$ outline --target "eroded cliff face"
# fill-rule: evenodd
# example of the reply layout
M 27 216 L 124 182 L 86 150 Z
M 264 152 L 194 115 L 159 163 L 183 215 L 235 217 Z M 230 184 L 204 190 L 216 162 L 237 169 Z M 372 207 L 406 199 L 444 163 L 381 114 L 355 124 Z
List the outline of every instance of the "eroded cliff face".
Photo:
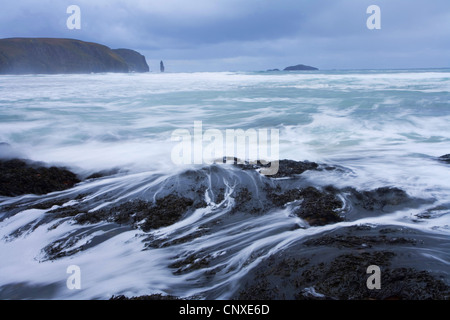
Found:
M 124 49 L 120 48 L 122 49 L 117 49 L 111 50 L 124 60 L 127 64 L 129 68 L 129 72 L 149 72 L 149 67 L 146 61 L 145 56 L 141 55 L 139 52 L 132 50 L 128 49 Z
M 41 38 L 12 38 L 0 40 L 0 74 L 50 74 L 73 73 L 91 73 L 112 72 L 125 73 L 144 69 L 145 57 L 138 65 L 129 56 L 141 55 L 131 50 L 123 55 L 122 51 L 116 52 L 108 47 L 100 44 L 71 39 Z

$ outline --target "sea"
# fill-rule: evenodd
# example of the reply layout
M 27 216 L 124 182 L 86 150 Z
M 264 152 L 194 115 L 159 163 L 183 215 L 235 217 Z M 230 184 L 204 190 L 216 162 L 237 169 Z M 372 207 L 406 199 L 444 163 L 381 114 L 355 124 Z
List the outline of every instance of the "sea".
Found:
M 438 158 L 450 153 L 450 69 L 416 69 L 412 70 L 339 70 L 292 72 L 231 72 L 40 75 L 0 75 L 0 158 L 19 158 L 67 168 L 78 175 L 82 181 L 70 189 L 43 195 L 0 196 L 0 299 L 108 299 L 116 295 L 135 296 L 157 294 L 204 299 L 228 299 L 235 296 L 246 276 L 273 254 L 285 251 L 302 241 L 342 228 L 365 225 L 371 227 L 388 226 L 419 233 L 429 241 L 415 249 L 414 266 L 437 273 L 450 285 L 450 164 Z M 343 190 L 374 190 L 385 187 L 402 189 L 411 199 L 421 199 L 416 206 L 399 206 L 387 211 L 377 210 L 365 215 L 343 210 L 341 222 L 313 227 L 290 211 L 290 207 L 259 209 L 256 214 L 245 206 L 238 208 L 235 191 L 244 184 L 252 192 L 249 201 L 260 202 L 265 181 L 289 179 L 285 177 L 275 178 L 195 155 L 195 147 L 183 149 L 188 161 L 176 161 L 181 147 L 198 143 L 205 146 L 213 140 L 204 139 L 208 130 L 221 137 L 231 130 L 246 132 L 276 132 L 271 141 L 279 159 L 313 162 L 332 166 L 341 170 L 308 170 L 297 178 L 319 189 L 328 186 Z M 154 201 L 160 196 L 175 193 L 194 196 L 191 189 L 203 185 L 195 195 L 207 204 L 189 212 L 170 225 L 148 231 L 107 221 L 81 224 L 66 216 L 48 219 L 51 210 L 68 207 L 80 208 L 80 212 L 94 214 L 103 208 L 117 206 L 136 199 Z M 57 247 L 65 254 L 49 257 L 48 247 Z M 70 286 L 72 270 L 78 270 L 77 287 Z M 97 172 L 107 173 L 96 179 L 87 178 Z M 216 152 L 217 158 L 236 155 Z M 203 141 L 193 141 L 198 133 Z M 38 206 L 54 201 L 54 206 Z M 219 189 L 224 196 L 216 197 Z

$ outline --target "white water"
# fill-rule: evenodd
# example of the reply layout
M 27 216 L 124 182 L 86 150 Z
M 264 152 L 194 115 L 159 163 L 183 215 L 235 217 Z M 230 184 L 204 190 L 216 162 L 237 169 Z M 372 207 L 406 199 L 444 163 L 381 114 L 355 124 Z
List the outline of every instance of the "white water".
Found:
M 105 224 L 81 226 L 67 220 L 53 229 L 54 221 L 40 225 L 15 237 L 10 235 L 20 227 L 38 222 L 49 210 L 25 210 L 0 222 L 0 287 L 20 283 L 39 286 L 52 285 L 48 297 L 68 299 L 106 299 L 118 294 L 133 295 L 161 293 L 185 296 L 228 298 L 244 275 L 266 257 L 304 238 L 349 225 L 397 225 L 421 231 L 448 243 L 450 232 L 449 209 L 442 210 L 431 219 L 418 219 L 417 215 L 441 205 L 448 208 L 450 201 L 450 166 L 434 158 L 450 152 L 450 71 L 424 72 L 329 72 L 300 74 L 226 73 L 33 76 L 0 76 L 0 141 L 12 145 L 1 156 L 20 155 L 24 158 L 68 166 L 77 173 L 86 175 L 101 170 L 117 168 L 121 171 L 115 176 L 81 183 L 73 189 L 45 196 L 0 197 L 1 206 L 53 199 L 65 195 L 90 194 L 79 201 L 92 202 L 91 210 L 95 211 L 110 203 L 119 203 L 138 196 L 154 199 L 166 186 L 164 181 L 188 169 L 174 165 L 169 155 L 175 143 L 169 140 L 173 130 L 181 128 L 193 129 L 194 121 L 202 121 L 204 129 L 275 128 L 280 130 L 280 158 L 323 162 L 348 168 L 343 172 L 308 171 L 303 175 L 315 185 L 351 186 L 361 190 L 394 185 L 413 197 L 429 199 L 430 203 L 417 208 L 320 227 L 309 227 L 299 218 L 290 215 L 289 208 L 276 210 L 261 216 L 241 216 L 235 219 L 230 213 L 234 199 L 229 195 L 242 177 L 230 167 L 222 179 L 228 187 L 223 203 L 213 203 L 207 189 L 204 197 L 208 205 L 176 224 L 147 233 L 137 230 L 119 232 L 107 240 L 78 253 L 52 261 L 45 260 L 42 250 L 45 246 L 75 231 L 82 232 L 73 249 L 110 232 Z M 213 231 L 184 243 L 146 249 L 142 240 L 150 235 L 168 242 L 191 234 L 219 221 L 220 227 L 210 227 Z M 209 267 L 177 274 L 168 265 L 192 254 L 209 260 Z M 73 264 L 80 266 L 82 273 L 82 290 L 68 290 L 66 268 Z M 424 253 L 449 265 L 449 255 L 444 252 Z M 291 230 L 296 224 L 307 228 Z M 207 270 L 214 270 L 214 275 L 207 276 Z

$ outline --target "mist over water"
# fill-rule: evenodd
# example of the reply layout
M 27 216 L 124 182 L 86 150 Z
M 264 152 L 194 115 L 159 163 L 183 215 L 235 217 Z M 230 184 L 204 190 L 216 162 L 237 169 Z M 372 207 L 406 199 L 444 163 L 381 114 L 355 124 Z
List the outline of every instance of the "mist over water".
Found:
M 64 219 L 58 227 L 50 228 L 55 222 L 44 222 L 48 209 L 30 209 L 12 214 L 0 211 L 0 293 L 6 294 L 12 284 L 26 283 L 28 287 L 39 286 L 37 297 L 47 298 L 106 299 L 118 294 L 135 295 L 159 293 L 206 298 L 229 298 L 240 279 L 265 258 L 305 238 L 331 230 L 359 224 L 404 226 L 427 234 L 438 242 L 448 243 L 450 232 L 450 166 L 435 159 L 450 152 L 450 70 L 383 71 L 329 71 L 305 73 L 180 73 L 0 76 L 0 143 L 0 158 L 17 157 L 65 166 L 83 177 L 102 170 L 117 169 L 117 174 L 97 180 L 87 180 L 68 190 L 41 196 L 0 197 L 0 205 L 33 204 L 67 197 L 93 211 L 111 203 L 121 203 L 137 197 L 152 200 L 158 195 L 184 189 L 191 181 L 190 170 L 200 176 L 205 186 L 204 199 L 207 204 L 175 224 L 147 232 L 115 226 L 105 222 L 92 225 L 79 225 Z M 193 130 L 195 121 L 202 121 L 203 129 L 278 129 L 280 133 L 280 159 L 315 161 L 345 168 L 341 171 L 306 171 L 301 177 L 318 186 L 352 187 L 359 190 L 389 186 L 403 189 L 410 197 L 428 200 L 418 207 L 399 210 L 385 215 L 357 217 L 333 225 L 309 227 L 287 207 L 258 216 L 231 214 L 235 200 L 231 195 L 237 186 L 244 185 L 257 194 L 260 177 L 226 165 L 174 165 L 170 154 L 176 143 L 170 140 L 173 131 L 179 129 Z M 72 249 L 88 244 L 87 249 L 53 261 L 46 260 L 42 248 L 68 234 L 77 234 L 78 238 L 68 247 Z M 81 266 L 84 286 L 82 290 L 69 291 L 65 284 L 67 266 L 73 264 Z M 450 256 L 445 245 L 422 252 L 447 267 L 440 271 L 449 274 Z M 189 256 L 209 260 L 208 267 L 175 271 L 173 265 Z M 419 213 L 440 206 L 445 207 L 432 219 L 417 221 Z M 178 243 L 174 240 L 196 234 L 207 226 L 208 232 L 191 240 Z M 148 247 L 142 240 L 150 237 L 168 246 Z M 216 203 L 214 191 L 223 188 L 225 197 Z M 16 237 L 11 235 L 22 226 L 25 231 Z M 74 200 L 77 194 L 88 194 L 83 200 Z M 294 230 L 295 225 L 306 226 Z

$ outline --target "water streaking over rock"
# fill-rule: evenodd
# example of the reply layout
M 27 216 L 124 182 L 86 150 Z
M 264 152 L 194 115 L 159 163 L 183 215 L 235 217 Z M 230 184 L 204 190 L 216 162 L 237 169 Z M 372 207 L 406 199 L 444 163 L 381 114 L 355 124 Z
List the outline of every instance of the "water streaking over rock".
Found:
M 37 76 L 8 76 L 0 85 L 0 137 L 1 175 L 9 177 L 6 186 L 14 181 L 43 181 L 51 167 L 51 181 L 71 181 L 63 189 L 29 189 L 27 183 L 13 183 L 14 193 L 0 195 L 0 298 L 69 299 L 176 299 L 448 299 L 450 280 L 450 198 L 450 167 L 447 160 L 450 147 L 448 95 L 450 75 L 445 71 L 329 72 L 301 73 L 230 73 Z M 171 132 L 180 128 L 190 130 L 194 122 L 202 120 L 205 129 L 274 128 L 280 129 L 280 169 L 275 176 L 262 176 L 260 164 L 206 164 L 178 166 L 171 162 Z M 381 268 L 381 290 L 371 290 L 366 287 L 367 269 L 372 264 Z M 81 290 L 69 290 L 66 285 L 69 265 L 78 265 L 81 271 Z
M 278 179 L 262 176 L 255 170 L 214 165 L 167 176 L 144 174 L 103 178 L 85 182 L 67 191 L 43 197 L 12 198 L 2 206 L 2 250 L 28 246 L 30 241 L 35 242 L 34 261 L 55 271 L 67 264 L 79 265 L 90 280 L 75 296 L 79 298 L 106 298 L 110 295 L 166 294 L 183 298 L 222 298 L 241 297 L 254 299 L 277 298 L 308 298 L 308 288 L 312 287 L 331 298 L 445 298 L 449 293 L 445 275 L 449 246 L 441 241 L 447 232 L 440 229 L 441 219 L 426 214 L 442 216 L 450 207 L 436 207 L 435 200 L 409 197 L 403 190 L 388 187 L 362 191 L 351 188 L 317 187 L 300 174 L 290 174 L 289 178 Z M 388 277 L 403 273 L 413 288 L 428 287 L 416 296 L 410 293 L 410 286 L 402 287 L 398 283 L 386 293 L 374 294 L 364 286 L 364 269 L 367 263 L 390 267 Z M 15 293 L 24 298 L 28 297 L 26 283 L 34 281 L 21 275 L 21 279 L 3 284 L 7 289 L 22 284 L 25 288 Z M 61 279 L 54 279 L 55 296 L 70 297 Z M 325 269 L 319 272 L 325 278 L 332 274 L 338 287 L 309 273 L 317 269 L 317 263 Z M 357 293 L 352 286 L 359 273 L 362 279 Z M 280 292 L 279 285 L 284 281 L 296 284 Z M 328 166 L 318 165 L 313 170 L 329 174 Z M 250 276 L 255 268 L 269 271 L 259 272 L 254 282 Z M 116 291 L 103 291 L 108 282 L 113 283 Z M 152 276 L 147 269 L 157 270 L 158 277 Z M 415 257 L 409 262 L 408 246 Z M 111 263 L 108 279 L 102 280 Z M 401 213 L 412 212 L 407 219 Z M 267 259 L 275 266 L 267 267 Z

